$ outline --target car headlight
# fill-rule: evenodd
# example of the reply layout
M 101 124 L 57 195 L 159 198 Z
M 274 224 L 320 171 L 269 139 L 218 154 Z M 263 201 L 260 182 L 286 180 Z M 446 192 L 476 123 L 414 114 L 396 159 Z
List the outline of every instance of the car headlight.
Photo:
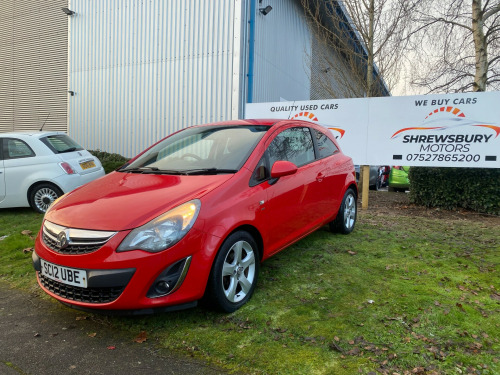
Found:
M 117 251 L 143 250 L 150 252 L 157 252 L 162 251 L 172 246 L 184 237 L 194 224 L 200 210 L 201 202 L 197 199 L 185 203 L 163 214 L 144 225 L 135 229 L 130 232 L 117 249 Z

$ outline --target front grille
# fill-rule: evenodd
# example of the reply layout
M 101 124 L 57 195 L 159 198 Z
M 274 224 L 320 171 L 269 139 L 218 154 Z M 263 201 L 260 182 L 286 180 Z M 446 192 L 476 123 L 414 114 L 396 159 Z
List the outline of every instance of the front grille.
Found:
M 46 246 L 58 253 L 70 255 L 79 255 L 94 252 L 106 244 L 117 232 L 98 231 L 69 228 L 45 221 L 43 225 L 42 239 Z
M 74 301 L 90 303 L 108 303 L 117 299 L 124 290 L 125 286 L 117 287 L 105 287 L 83 288 L 64 284 L 54 280 L 50 279 L 39 273 L 39 278 L 42 285 L 51 292 L 63 298 Z
M 85 254 L 93 252 L 97 250 L 104 245 L 100 244 L 82 245 L 69 245 L 63 249 L 59 248 L 56 240 L 48 236 L 47 234 L 43 233 L 43 240 L 46 245 L 52 250 L 62 254 L 68 254 L 72 255 Z

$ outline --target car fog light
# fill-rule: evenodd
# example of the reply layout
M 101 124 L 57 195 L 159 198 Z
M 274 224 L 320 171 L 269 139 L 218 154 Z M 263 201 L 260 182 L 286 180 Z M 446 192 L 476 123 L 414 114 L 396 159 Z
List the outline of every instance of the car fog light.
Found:
M 160 295 L 164 295 L 168 293 L 170 290 L 170 284 L 166 281 L 162 280 L 158 282 L 157 282 L 155 286 L 155 288 L 156 292 Z
M 164 270 L 157 278 L 153 283 L 148 292 L 147 295 L 148 298 L 156 298 L 165 296 L 172 293 L 180 287 L 188 271 L 191 260 L 191 256 L 190 256 L 175 263 Z

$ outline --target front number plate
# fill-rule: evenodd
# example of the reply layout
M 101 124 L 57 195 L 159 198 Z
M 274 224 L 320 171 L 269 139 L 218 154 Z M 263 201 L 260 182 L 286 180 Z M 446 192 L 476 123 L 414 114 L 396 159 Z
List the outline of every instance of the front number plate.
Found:
M 87 272 L 84 270 L 77 269 L 65 267 L 53 264 L 42 259 L 41 260 L 41 274 L 51 279 L 62 283 L 68 285 L 76 286 L 84 288 L 87 288 Z
M 88 161 L 80 163 L 82 170 L 91 169 L 89 168 L 94 168 L 96 166 L 94 161 Z

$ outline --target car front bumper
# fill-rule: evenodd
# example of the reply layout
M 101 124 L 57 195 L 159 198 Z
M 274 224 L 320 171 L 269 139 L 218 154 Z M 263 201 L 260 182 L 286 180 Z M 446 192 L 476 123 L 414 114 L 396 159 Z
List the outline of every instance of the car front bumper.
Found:
M 193 228 L 182 240 L 171 248 L 158 253 L 150 253 L 140 250 L 118 252 L 114 251 L 130 231 L 119 232 L 98 250 L 87 254 L 74 255 L 62 254 L 53 251 L 44 243 L 41 233 L 37 236 L 33 256 L 33 265 L 36 271 L 39 285 L 45 292 L 65 304 L 84 310 L 106 310 L 147 313 L 167 308 L 171 306 L 184 307 L 194 306 L 197 300 L 203 296 L 214 256 L 219 246 L 220 238 L 208 235 Z M 166 269 L 189 257 L 189 265 L 181 285 L 167 295 L 152 298 L 147 295 L 156 280 Z M 83 270 L 87 272 L 88 283 L 86 288 L 76 287 L 42 276 L 40 259 L 59 266 Z

